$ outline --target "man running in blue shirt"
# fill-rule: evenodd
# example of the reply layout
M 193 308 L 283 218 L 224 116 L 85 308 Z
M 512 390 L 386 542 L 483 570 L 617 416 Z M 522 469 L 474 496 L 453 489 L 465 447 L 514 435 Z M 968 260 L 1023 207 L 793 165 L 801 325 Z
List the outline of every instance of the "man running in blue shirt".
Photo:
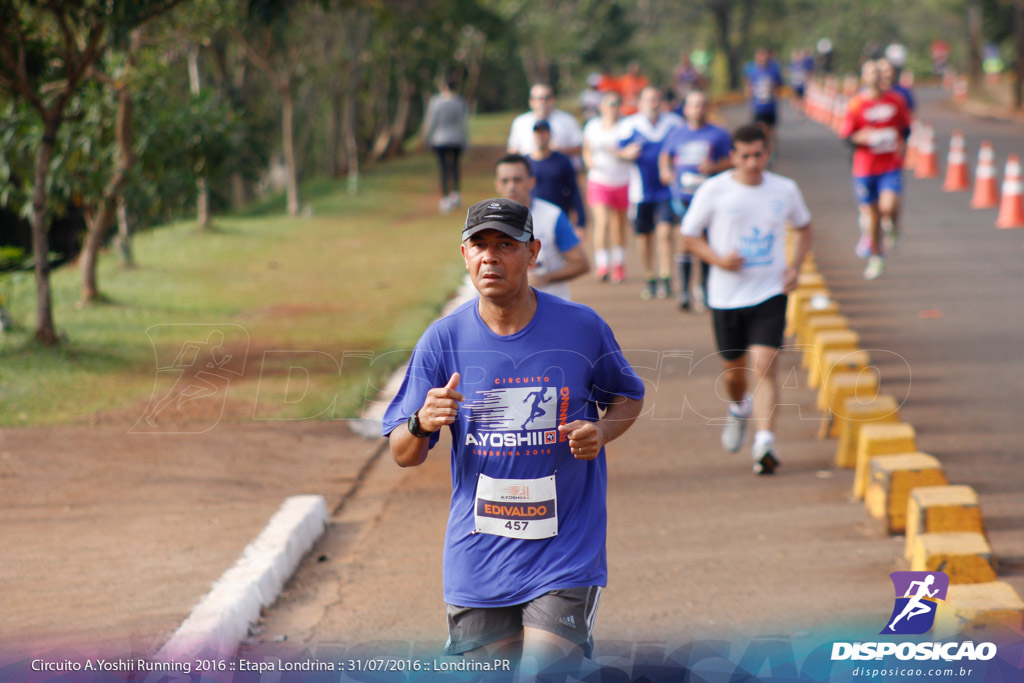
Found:
M 684 216 L 697 189 L 708 178 L 731 167 L 730 155 L 731 141 L 729 133 L 723 129 L 707 123 L 708 105 L 706 94 L 701 91 L 690 91 L 683 104 L 685 123 L 670 132 L 664 141 L 659 159 L 661 179 L 671 189 L 675 211 L 680 217 Z M 681 310 L 691 310 L 690 285 L 692 270 L 692 256 L 685 246 L 685 242 L 681 242 L 677 256 L 681 280 L 679 304 Z M 702 262 L 702 272 L 701 283 L 697 290 L 695 308 L 702 310 L 707 305 L 706 290 L 710 266 Z
M 776 137 L 774 132 L 777 122 L 777 109 L 778 89 L 784 84 L 777 62 L 773 61 L 769 51 L 760 47 L 755 53 L 754 61 L 748 64 L 745 69 L 745 92 L 751 104 L 754 121 L 765 129 L 768 139 L 770 151 L 773 158 L 777 151 Z
M 673 227 L 679 220 L 672 207 L 670 189 L 661 181 L 658 163 L 663 140 L 673 128 L 682 125 L 683 121 L 677 114 L 661 112 L 662 96 L 657 88 L 647 87 L 641 92 L 638 112 L 622 120 L 619 132 L 620 158 L 634 162 L 629 191 L 631 203 L 635 204 L 633 223 L 645 271 L 646 285 L 641 295 L 645 299 L 657 298 L 664 299 L 671 295 L 671 268 L 673 253 Z M 656 273 L 654 259 L 655 246 L 658 252 Z
M 555 665 L 576 668 L 584 655 L 589 656 L 601 588 L 607 584 L 606 539 L 606 444 L 625 433 L 643 409 L 644 385 L 626 361 L 609 327 L 592 309 L 531 289 L 527 273 L 542 246 L 533 238 L 531 214 L 521 203 L 493 198 L 470 207 L 463 230 L 461 252 L 478 297 L 429 327 L 417 344 L 400 389 L 385 414 L 383 428 L 393 459 L 402 467 L 422 465 L 444 426 L 450 429 L 452 494 L 445 541 L 443 575 L 449 634 L 445 653 L 480 658 L 522 658 L 520 674 L 526 679 Z M 531 403 L 529 397 L 541 390 L 558 399 L 550 404 Z

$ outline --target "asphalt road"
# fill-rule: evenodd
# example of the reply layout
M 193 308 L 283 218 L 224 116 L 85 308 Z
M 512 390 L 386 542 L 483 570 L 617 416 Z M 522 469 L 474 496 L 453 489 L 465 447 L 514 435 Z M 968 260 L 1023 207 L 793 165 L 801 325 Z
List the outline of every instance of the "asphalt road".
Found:
M 640 302 L 635 254 L 631 280 L 618 287 L 585 280 L 573 284 L 574 298 L 596 309 L 609 321 L 629 358 L 649 382 L 645 413 L 631 431 L 609 448 L 609 586 L 602 599 L 596 634 L 598 641 L 680 641 L 717 636 L 732 638 L 777 634 L 795 638 L 837 629 L 867 637 L 878 632 L 893 605 L 889 572 L 909 568 L 903 558 L 903 537 L 887 537 L 850 495 L 853 472 L 833 468 L 834 440 L 818 441 L 814 391 L 806 388 L 796 353 L 785 355 L 779 375 L 785 382 L 777 438 L 783 468 L 773 478 L 752 475 L 747 448 L 734 456 L 721 451 L 717 418 L 724 414 L 708 314 L 679 313 L 671 301 Z M 1024 230 L 994 229 L 996 211 L 971 211 L 968 193 L 942 193 L 940 180 L 907 179 L 903 242 L 880 280 L 865 283 L 853 248 L 857 233 L 847 151 L 828 130 L 788 110 L 780 126 L 781 154 L 775 170 L 798 180 L 814 216 L 817 260 L 840 304 L 881 371 L 882 391 L 906 397 L 901 416 L 917 428 L 919 448 L 940 458 L 951 481 L 977 488 L 1001 576 L 1024 595 L 1024 422 L 1019 418 L 1024 330 Z M 441 581 L 441 549 L 449 492 L 447 441 L 442 441 L 424 466 L 405 471 L 381 457 L 357 495 L 336 516 L 328 532 L 263 621 L 247 649 L 250 657 L 282 647 L 324 649 L 343 644 L 390 641 L 435 654 L 446 637 Z M 939 91 L 920 93 L 920 116 L 937 127 L 939 152 L 944 156 L 953 127 L 965 132 L 972 166 L 980 139 L 993 140 L 1000 168 L 1008 152 L 1024 152 L 1020 125 L 968 117 L 947 108 Z

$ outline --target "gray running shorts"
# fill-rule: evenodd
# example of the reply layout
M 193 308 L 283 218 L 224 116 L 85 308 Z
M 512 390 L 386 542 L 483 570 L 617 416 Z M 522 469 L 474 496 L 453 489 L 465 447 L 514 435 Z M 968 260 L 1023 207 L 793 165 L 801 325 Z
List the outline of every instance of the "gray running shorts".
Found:
M 444 651 L 445 655 L 458 655 L 520 633 L 524 626 L 544 630 L 576 643 L 583 649 L 585 656 L 590 657 L 593 649 L 592 633 L 602 589 L 599 585 L 550 591 L 526 603 L 504 607 L 480 608 L 447 605 L 447 619 L 449 635 Z

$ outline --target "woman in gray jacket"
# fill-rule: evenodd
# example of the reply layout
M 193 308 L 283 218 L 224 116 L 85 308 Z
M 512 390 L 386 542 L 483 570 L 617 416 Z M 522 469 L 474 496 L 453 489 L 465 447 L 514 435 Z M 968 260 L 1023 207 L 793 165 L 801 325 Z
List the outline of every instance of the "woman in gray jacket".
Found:
M 443 213 L 447 213 L 460 205 L 460 155 L 468 142 L 468 132 L 467 127 L 468 109 L 464 100 L 453 92 L 455 86 L 453 77 L 447 76 L 439 85 L 440 93 L 432 96 L 429 102 L 425 118 L 424 137 L 425 142 L 430 145 L 438 157 L 440 169 L 442 196 L 438 206 Z

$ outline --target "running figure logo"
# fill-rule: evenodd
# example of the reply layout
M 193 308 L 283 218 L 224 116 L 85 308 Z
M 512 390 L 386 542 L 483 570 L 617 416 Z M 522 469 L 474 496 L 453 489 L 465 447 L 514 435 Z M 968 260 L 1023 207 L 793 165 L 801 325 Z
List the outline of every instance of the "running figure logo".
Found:
M 157 356 L 157 370 L 153 391 L 145 411 L 130 431 L 149 433 L 201 433 L 209 430 L 218 423 L 223 413 L 228 388 L 233 378 L 242 376 L 249 343 L 248 333 L 242 327 L 233 324 L 217 325 L 168 324 L 151 326 L 147 331 Z M 183 410 L 187 404 L 190 408 L 187 413 Z
M 556 426 L 557 403 L 556 399 L 557 393 L 556 387 L 546 386 L 528 386 L 486 390 L 477 392 L 475 400 L 467 401 L 465 407 L 468 413 L 468 421 L 478 429 L 493 431 L 554 430 Z
M 547 414 L 547 411 L 541 405 L 552 401 L 552 397 L 546 397 L 548 387 L 545 386 L 536 391 L 531 391 L 523 401 L 525 403 L 533 399 L 530 415 L 520 428 L 526 430 L 526 425 L 538 418 Z
M 934 622 L 937 605 L 937 600 L 944 600 L 947 594 L 949 583 L 948 576 L 943 572 L 900 571 L 889 574 L 894 586 L 896 597 L 892 614 L 881 634 L 919 635 L 928 631 Z

